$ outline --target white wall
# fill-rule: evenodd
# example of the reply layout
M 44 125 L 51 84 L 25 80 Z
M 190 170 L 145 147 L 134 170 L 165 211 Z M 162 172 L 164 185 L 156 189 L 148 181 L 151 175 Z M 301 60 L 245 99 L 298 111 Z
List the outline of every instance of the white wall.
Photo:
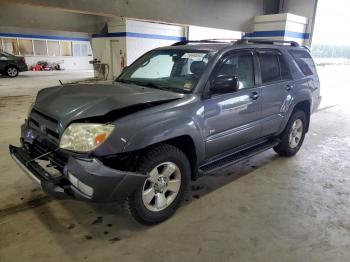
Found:
M 178 41 L 186 36 L 185 27 L 180 26 L 133 20 L 122 18 L 117 18 L 108 20 L 108 34 L 93 37 L 92 42 L 92 46 L 94 57 L 98 59 L 103 63 L 108 64 L 111 70 L 117 71 L 109 74 L 108 79 L 113 79 L 113 74 L 116 75 L 120 73 L 122 69 L 122 62 L 124 59 L 124 65 L 129 65 L 142 55 L 147 52 L 155 48 L 162 46 L 168 46 Z M 112 65 L 111 41 L 116 40 L 119 42 L 119 51 L 118 49 L 119 63 L 115 66 Z M 115 33 L 123 35 L 116 37 Z M 170 40 L 166 39 L 158 39 L 161 38 L 170 38 Z
M 151 50 L 155 48 L 164 46 L 168 46 L 178 41 L 165 40 L 151 39 L 146 39 L 130 38 L 128 37 L 126 41 L 127 45 L 126 54 L 126 61 L 127 65 L 129 65 L 142 55 Z
M 145 53 L 155 48 L 163 46 L 168 46 L 176 42 L 180 41 L 180 39 L 172 40 L 157 39 L 156 36 L 161 36 L 168 37 L 166 36 L 182 38 L 186 37 L 185 30 L 184 26 L 171 25 L 140 21 L 132 20 L 126 20 L 126 32 L 143 34 L 151 36 L 153 35 L 156 38 L 138 37 L 126 37 L 126 61 L 128 66 L 139 57 Z
M 189 26 L 188 31 L 188 39 L 191 40 L 215 39 L 241 39 L 242 37 L 242 33 L 238 31 L 236 31 L 221 29 L 205 27 L 193 26 Z

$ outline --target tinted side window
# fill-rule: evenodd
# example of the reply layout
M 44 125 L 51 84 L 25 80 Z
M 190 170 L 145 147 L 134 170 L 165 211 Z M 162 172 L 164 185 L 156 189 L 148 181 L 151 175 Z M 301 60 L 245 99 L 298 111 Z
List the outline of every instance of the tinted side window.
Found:
M 249 54 L 245 55 L 239 55 L 231 56 L 227 59 L 226 59 L 224 63 L 221 67 L 218 73 L 218 75 L 233 76 L 238 78 L 239 82 L 239 89 L 244 89 L 251 88 L 255 86 L 254 70 L 254 67 L 253 56 Z
M 309 76 L 315 74 L 316 74 L 316 68 L 311 56 L 306 50 L 290 50 L 289 52 L 292 56 L 297 64 L 299 68 L 305 76 Z
M 277 55 L 271 52 L 259 52 L 258 55 L 261 71 L 262 83 L 267 83 L 281 80 L 280 73 L 279 63 Z
M 281 75 L 281 79 L 284 80 L 290 80 L 292 79 L 290 73 L 290 72 L 285 61 L 284 57 L 281 55 L 278 56 L 279 60 L 280 70 Z

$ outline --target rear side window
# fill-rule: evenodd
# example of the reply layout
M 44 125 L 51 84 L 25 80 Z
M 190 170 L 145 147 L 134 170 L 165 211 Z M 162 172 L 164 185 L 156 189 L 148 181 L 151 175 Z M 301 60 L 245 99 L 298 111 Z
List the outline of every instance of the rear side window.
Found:
M 282 55 L 278 55 L 279 62 L 280 66 L 280 72 L 282 81 L 283 80 L 291 80 L 292 78 L 288 67 L 285 61 L 285 60 Z
M 312 58 L 310 54 L 305 50 L 290 50 L 289 52 L 294 59 L 302 73 L 306 76 L 310 76 L 311 75 L 316 74 L 316 68 Z
M 285 80 L 290 80 L 291 78 L 290 72 L 285 61 L 283 57 L 280 53 L 268 51 L 259 51 L 258 53 L 258 57 L 260 65 L 261 73 L 262 83 L 266 83 Z
M 277 81 L 281 80 L 280 76 L 280 72 L 278 58 L 276 54 L 269 52 L 260 52 L 258 53 L 258 57 L 260 64 L 262 81 L 263 83 L 267 83 Z

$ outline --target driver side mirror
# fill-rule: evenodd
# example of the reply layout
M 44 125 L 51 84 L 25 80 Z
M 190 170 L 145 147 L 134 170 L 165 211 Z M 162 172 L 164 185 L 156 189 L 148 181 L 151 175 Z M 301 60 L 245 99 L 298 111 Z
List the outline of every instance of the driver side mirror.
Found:
M 237 91 L 239 88 L 239 81 L 237 77 L 235 76 L 219 75 L 214 79 L 212 80 L 210 90 L 213 93 L 229 93 Z

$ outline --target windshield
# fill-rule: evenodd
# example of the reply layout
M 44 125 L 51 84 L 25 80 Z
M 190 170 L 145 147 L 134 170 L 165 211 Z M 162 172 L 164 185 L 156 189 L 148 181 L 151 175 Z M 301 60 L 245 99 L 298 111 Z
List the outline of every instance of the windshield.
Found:
M 196 85 L 208 63 L 213 56 L 215 52 L 192 50 L 155 50 L 146 54 L 140 58 L 123 72 L 121 76 L 116 80 L 120 82 L 131 83 L 172 91 L 191 92 Z

